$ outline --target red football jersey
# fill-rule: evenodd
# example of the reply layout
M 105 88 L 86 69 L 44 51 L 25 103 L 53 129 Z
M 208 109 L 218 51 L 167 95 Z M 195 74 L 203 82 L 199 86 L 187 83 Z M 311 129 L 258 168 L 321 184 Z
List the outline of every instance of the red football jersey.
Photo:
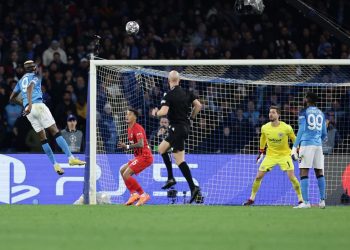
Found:
M 148 144 L 146 134 L 143 127 L 140 124 L 136 123 L 135 123 L 132 128 L 128 128 L 128 139 L 131 144 L 133 144 L 137 143 L 140 139 L 143 139 L 144 144 L 143 148 L 134 148 L 134 155 L 135 157 L 142 156 L 147 157 L 152 156 L 152 154 Z

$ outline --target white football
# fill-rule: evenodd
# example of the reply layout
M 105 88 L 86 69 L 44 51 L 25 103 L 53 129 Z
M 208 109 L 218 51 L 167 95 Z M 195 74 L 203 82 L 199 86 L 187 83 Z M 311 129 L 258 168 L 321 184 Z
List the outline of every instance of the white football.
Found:
M 127 33 L 131 35 L 137 34 L 139 31 L 139 24 L 135 21 L 130 21 L 127 23 L 125 28 Z

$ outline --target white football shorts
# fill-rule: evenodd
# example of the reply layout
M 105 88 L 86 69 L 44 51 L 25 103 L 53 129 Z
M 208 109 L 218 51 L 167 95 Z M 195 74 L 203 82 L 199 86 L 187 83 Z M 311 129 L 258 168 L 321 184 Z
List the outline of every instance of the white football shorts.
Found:
M 47 106 L 43 103 L 34 103 L 33 105 L 32 103 L 32 108 L 31 112 L 27 115 L 27 117 L 31 124 L 33 128 L 37 133 L 55 124 L 55 121 L 50 111 Z
M 322 146 L 315 146 L 312 145 L 308 146 L 301 146 L 299 152 L 299 168 L 307 168 L 324 169 L 324 157 L 323 153 Z

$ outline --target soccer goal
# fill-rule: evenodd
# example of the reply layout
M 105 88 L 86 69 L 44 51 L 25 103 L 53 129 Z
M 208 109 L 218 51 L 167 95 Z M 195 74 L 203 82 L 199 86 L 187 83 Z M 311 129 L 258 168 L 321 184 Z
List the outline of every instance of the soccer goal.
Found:
M 270 105 L 278 105 L 281 109 L 281 120 L 291 125 L 296 133 L 298 128 L 298 113 L 303 107 L 303 100 L 306 93 L 312 91 L 318 94 L 320 101 L 318 106 L 326 115 L 328 127 L 328 140 L 323 146 L 325 157 L 325 173 L 327 184 L 327 204 L 340 204 L 341 195 L 350 185 L 350 148 L 350 124 L 349 120 L 350 98 L 350 60 L 151 60 L 91 60 L 90 65 L 89 106 L 89 122 L 87 140 L 88 147 L 84 194 L 89 204 L 96 204 L 96 191 L 107 192 L 114 203 L 123 203 L 129 195 L 119 173 L 120 166 L 132 158 L 132 151 L 124 152 L 117 149 L 117 140 L 127 142 L 127 126 L 125 122 L 126 109 L 130 106 L 137 109 L 141 114 L 137 121 L 146 129 L 148 140 L 154 154 L 154 164 L 137 177 L 144 189 L 152 196 L 150 204 L 186 203 L 190 196 L 187 184 L 177 167 L 173 164 L 177 184 L 171 196 L 160 188 L 167 179 L 166 168 L 157 152 L 157 147 L 166 132 L 167 121 L 152 118 L 149 111 L 155 107 L 159 107 L 163 93 L 168 91 L 167 77 L 170 70 L 178 70 L 181 76 L 181 86 L 197 94 L 204 107 L 195 120 L 186 144 L 186 160 L 192 170 L 194 182 L 200 185 L 204 197 L 204 204 L 215 205 L 239 205 L 249 197 L 251 189 L 258 168 L 256 157 L 258 151 L 261 125 L 269 121 L 268 114 Z M 292 205 L 297 203 L 297 198 L 287 176 L 277 166 L 266 175 L 256 198 L 256 205 Z M 310 171 L 310 203 L 318 203 L 318 187 L 313 171 Z M 298 163 L 294 162 L 296 175 L 299 176 Z

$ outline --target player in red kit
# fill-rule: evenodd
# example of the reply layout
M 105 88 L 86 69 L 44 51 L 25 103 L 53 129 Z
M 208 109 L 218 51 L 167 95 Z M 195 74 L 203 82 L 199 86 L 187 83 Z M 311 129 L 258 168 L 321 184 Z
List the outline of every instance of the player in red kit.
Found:
M 128 125 L 128 139 L 131 144 L 126 144 L 118 141 L 118 148 L 121 148 L 125 150 L 133 149 L 135 158 L 131 160 L 121 168 L 120 172 L 122 176 L 126 186 L 130 192 L 130 196 L 129 200 L 124 204 L 129 206 L 137 202 L 135 206 L 140 206 L 145 204 L 150 198 L 149 194 L 145 193 L 140 185 L 135 178 L 132 177 L 133 174 L 138 174 L 148 167 L 153 163 L 153 157 L 150 149 L 148 144 L 146 134 L 142 126 L 136 122 L 138 113 L 135 109 L 129 108 L 126 115 L 126 121 Z

